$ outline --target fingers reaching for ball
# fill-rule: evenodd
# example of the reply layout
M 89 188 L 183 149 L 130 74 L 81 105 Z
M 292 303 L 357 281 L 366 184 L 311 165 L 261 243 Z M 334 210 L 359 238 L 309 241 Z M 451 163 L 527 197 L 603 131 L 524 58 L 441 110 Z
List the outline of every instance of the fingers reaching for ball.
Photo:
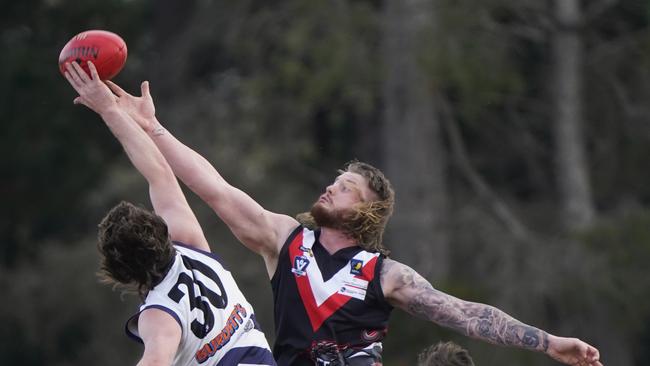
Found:
M 105 82 L 115 95 L 119 97 L 126 96 L 129 94 L 116 84 L 111 81 L 107 80 Z
M 82 66 L 77 63 L 78 62 L 73 62 L 72 65 L 73 69 L 77 72 L 79 78 L 85 83 L 89 82 L 90 81 L 90 77 L 82 67 Z
M 117 96 L 113 94 L 106 84 L 99 77 L 96 67 L 92 62 L 88 61 L 87 65 L 90 75 L 88 75 L 78 63 L 73 61 L 72 63 L 66 63 L 64 75 L 71 85 L 80 96 L 73 100 L 73 104 L 82 104 L 100 114 L 105 112 L 117 105 Z
M 80 93 L 80 89 L 83 85 L 83 82 L 78 74 L 77 70 L 75 69 L 71 63 L 66 63 L 65 68 L 66 70 L 64 74 L 65 77 L 74 89 L 79 93 Z
M 98 74 L 98 72 L 94 64 L 90 61 L 87 62 L 91 77 L 94 80 L 100 80 L 100 78 Z
M 73 62 L 64 64 L 66 70 L 64 74 L 66 78 L 77 92 L 81 93 L 80 89 L 93 80 L 83 69 L 77 62 L 73 61 Z M 93 63 L 88 62 L 89 66 Z

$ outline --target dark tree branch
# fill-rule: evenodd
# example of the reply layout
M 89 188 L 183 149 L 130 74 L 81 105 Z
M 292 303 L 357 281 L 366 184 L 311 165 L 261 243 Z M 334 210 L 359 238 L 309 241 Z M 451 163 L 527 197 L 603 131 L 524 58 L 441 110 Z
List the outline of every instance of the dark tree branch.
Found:
M 527 241 L 531 239 L 531 235 L 529 231 L 510 209 L 497 195 L 489 186 L 476 170 L 473 166 L 469 159 L 465 145 L 448 102 L 442 97 L 437 97 L 440 108 L 442 121 L 449 140 L 453 156 L 457 166 L 481 199 L 485 201 L 489 207 L 513 235 L 518 239 Z
M 585 24 L 588 24 L 594 20 L 614 6 L 618 4 L 620 0 L 592 0 L 589 6 L 585 9 L 584 16 Z
M 611 87 L 614 94 L 625 115 L 629 117 L 635 118 L 639 118 L 650 119 L 650 109 L 645 107 L 634 104 L 630 99 L 622 83 L 617 80 L 612 74 L 604 78 Z
M 517 15 L 520 19 L 515 22 L 503 23 L 495 20 L 493 16 L 487 11 L 481 12 L 479 20 L 482 26 L 487 30 L 503 34 L 508 34 L 537 43 L 541 43 L 546 41 L 547 35 L 555 27 L 554 23 L 546 12 L 537 12 L 534 17 L 524 10 L 517 11 Z
M 544 42 L 546 38 L 546 33 L 542 27 L 526 24 L 503 24 L 496 21 L 488 14 L 483 14 L 480 19 L 482 26 L 487 30 L 503 34 L 510 34 L 523 39 L 538 43 Z

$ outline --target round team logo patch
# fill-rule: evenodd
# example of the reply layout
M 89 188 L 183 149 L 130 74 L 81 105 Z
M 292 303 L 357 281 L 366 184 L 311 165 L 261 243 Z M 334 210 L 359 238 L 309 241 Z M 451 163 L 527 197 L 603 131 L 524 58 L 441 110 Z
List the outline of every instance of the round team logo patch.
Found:
M 366 341 L 371 342 L 377 341 L 377 340 L 381 339 L 384 333 L 384 331 L 376 330 L 363 330 L 361 334 L 361 338 Z

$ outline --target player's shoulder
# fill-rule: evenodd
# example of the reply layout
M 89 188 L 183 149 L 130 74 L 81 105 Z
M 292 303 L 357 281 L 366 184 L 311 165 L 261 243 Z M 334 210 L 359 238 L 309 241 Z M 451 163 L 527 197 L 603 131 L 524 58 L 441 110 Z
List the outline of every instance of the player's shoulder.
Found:
M 386 276 L 394 275 L 395 273 L 405 271 L 412 270 L 410 267 L 400 262 L 395 260 L 388 257 L 385 257 L 382 262 L 381 275 Z
M 176 250 L 181 256 L 186 266 L 192 266 L 192 263 L 201 262 L 214 269 L 223 269 L 227 271 L 230 269 L 224 261 L 222 257 L 215 253 L 203 250 L 194 246 L 188 245 L 181 242 L 174 241 L 173 243 Z
M 203 248 L 183 242 L 179 241 L 172 241 L 173 245 L 176 251 L 182 255 L 187 255 L 199 257 L 207 256 L 215 259 L 220 260 L 218 255 L 210 251 L 204 250 Z
M 412 277 L 417 274 L 412 268 L 398 261 L 388 258 L 384 258 L 381 265 L 380 274 L 381 285 L 384 290 L 384 293 L 389 293 L 398 288 L 403 286 L 407 277 Z

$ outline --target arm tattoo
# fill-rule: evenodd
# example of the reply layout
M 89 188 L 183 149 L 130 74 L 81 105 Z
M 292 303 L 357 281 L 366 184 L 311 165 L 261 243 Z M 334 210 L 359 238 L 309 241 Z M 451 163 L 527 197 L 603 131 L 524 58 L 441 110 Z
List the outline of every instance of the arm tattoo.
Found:
M 493 306 L 461 300 L 437 290 L 425 279 L 409 267 L 393 261 L 385 261 L 380 275 L 395 286 L 397 305 L 412 314 L 459 332 L 465 335 L 495 344 L 536 350 L 545 352 L 548 347 L 548 333 L 519 321 Z
M 150 134 L 153 136 L 160 136 L 166 133 L 166 129 L 160 124 L 158 122 L 151 131 Z

